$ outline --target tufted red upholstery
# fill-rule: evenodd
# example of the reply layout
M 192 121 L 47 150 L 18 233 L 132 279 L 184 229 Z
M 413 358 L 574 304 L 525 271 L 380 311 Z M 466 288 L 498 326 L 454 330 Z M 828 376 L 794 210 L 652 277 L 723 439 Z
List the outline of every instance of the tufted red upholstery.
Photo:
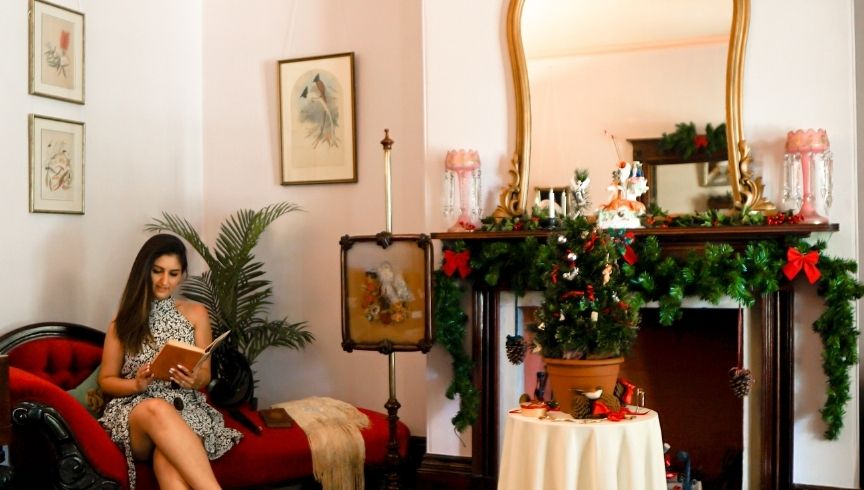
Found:
M 95 418 L 65 391 L 79 385 L 101 361 L 101 344 L 57 336 L 30 340 L 9 349 L 11 402 L 13 406 L 23 401 L 32 401 L 54 408 L 68 425 L 82 452 L 95 471 L 125 488 L 129 487 L 125 458 Z M 263 434 L 257 435 L 223 412 L 227 426 L 240 430 L 245 435 L 242 441 L 222 457 L 211 463 L 219 482 L 226 488 L 266 487 L 310 476 L 312 472 L 311 456 L 305 433 L 299 428 L 265 428 Z M 45 459 L 47 455 L 43 440 L 37 440 L 29 433 L 13 430 L 12 457 L 17 472 L 45 475 Z M 366 465 L 381 465 L 385 463 L 389 434 L 386 414 L 360 408 L 370 418 L 370 427 L 361 432 L 366 444 Z M 158 488 L 152 469 L 147 463 L 136 463 L 138 488 L 142 490 Z M 397 427 L 400 454 L 405 458 L 408 450 L 409 430 L 400 422 Z M 263 423 L 255 410 L 248 406 L 241 409 L 248 417 L 263 427 Z
M 51 382 L 65 390 L 73 389 L 86 379 L 101 362 L 102 348 L 80 340 L 59 338 L 46 338 L 31 341 L 15 347 L 9 354 L 10 365 L 17 367 Z

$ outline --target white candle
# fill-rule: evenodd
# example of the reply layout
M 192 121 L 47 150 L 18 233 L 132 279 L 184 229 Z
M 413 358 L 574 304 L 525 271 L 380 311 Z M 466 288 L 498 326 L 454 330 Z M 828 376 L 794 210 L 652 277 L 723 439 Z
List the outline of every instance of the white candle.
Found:
M 549 194 L 548 208 L 549 212 L 548 215 L 550 219 L 555 218 L 555 196 L 554 189 L 550 187 Z

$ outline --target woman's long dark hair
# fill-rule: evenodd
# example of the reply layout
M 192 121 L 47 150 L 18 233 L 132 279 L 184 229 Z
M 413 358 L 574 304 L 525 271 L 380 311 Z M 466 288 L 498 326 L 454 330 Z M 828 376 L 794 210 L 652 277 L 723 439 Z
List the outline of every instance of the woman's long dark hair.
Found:
M 138 353 L 144 343 L 152 340 L 152 335 L 149 328 L 149 316 L 151 302 L 155 299 L 151 274 L 154 262 L 160 257 L 166 255 L 173 255 L 177 257 L 181 265 L 181 272 L 185 275 L 187 268 L 186 247 L 178 237 L 167 234 L 159 234 L 150 238 L 143 244 L 134 261 L 122 296 L 115 322 L 116 333 L 125 350 L 133 354 Z

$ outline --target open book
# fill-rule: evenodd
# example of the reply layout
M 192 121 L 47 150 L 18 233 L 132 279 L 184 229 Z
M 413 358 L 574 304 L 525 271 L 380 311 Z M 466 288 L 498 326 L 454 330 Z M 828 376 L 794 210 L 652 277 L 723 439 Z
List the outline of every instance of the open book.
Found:
M 222 334 L 210 343 L 207 347 L 203 348 L 173 339 L 166 342 L 157 354 L 151 364 L 151 371 L 157 379 L 170 380 L 169 368 L 175 368 L 179 363 L 192 371 L 198 368 L 201 364 L 208 360 L 217 346 L 229 335 L 230 330 Z

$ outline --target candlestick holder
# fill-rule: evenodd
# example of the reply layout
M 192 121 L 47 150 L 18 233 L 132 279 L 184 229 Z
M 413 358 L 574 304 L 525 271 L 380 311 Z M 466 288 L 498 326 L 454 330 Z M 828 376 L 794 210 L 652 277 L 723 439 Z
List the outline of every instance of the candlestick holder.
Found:
M 787 136 L 783 173 L 784 177 L 783 198 L 785 205 L 791 209 L 797 209 L 802 218 L 802 223 L 813 224 L 821 224 L 829 222 L 827 215 L 832 203 L 832 173 L 833 159 L 826 131 L 822 129 L 815 129 L 790 131 Z
M 444 215 L 448 221 L 456 221 L 447 231 L 471 231 L 479 227 L 481 216 L 480 194 L 481 183 L 480 158 L 476 150 L 449 150 L 445 159 L 445 193 Z

